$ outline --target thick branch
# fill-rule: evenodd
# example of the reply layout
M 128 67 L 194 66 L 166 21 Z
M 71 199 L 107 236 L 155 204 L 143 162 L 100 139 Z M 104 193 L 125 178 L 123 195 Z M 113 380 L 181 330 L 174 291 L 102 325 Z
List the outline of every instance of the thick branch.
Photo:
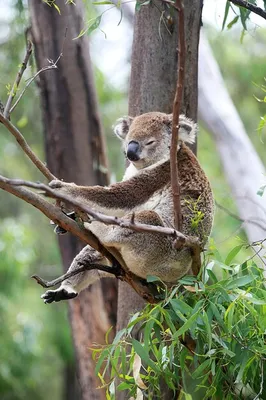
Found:
M 93 234 L 84 228 L 79 227 L 79 225 L 65 214 L 56 206 L 43 199 L 40 195 L 20 186 L 11 184 L 11 182 L 15 182 L 17 184 L 22 181 L 15 180 L 13 181 L 3 177 L 0 177 L 0 188 L 18 197 L 32 205 L 38 209 L 50 219 L 85 242 L 90 245 L 106 257 L 110 262 L 114 272 L 114 267 L 120 270 L 118 275 L 118 271 L 114 275 L 118 276 L 133 287 L 136 292 L 145 300 L 151 303 L 156 302 L 158 294 L 155 285 L 149 284 L 142 279 L 136 276 L 129 271 L 120 254 L 114 249 L 106 249 Z M 51 189 L 45 185 L 39 184 L 31 184 L 30 187 Z M 35 280 L 46 282 L 35 275 Z M 62 282 L 65 278 L 60 277 L 58 282 Z M 86 269 L 90 269 L 90 266 L 86 266 Z M 111 269 L 109 273 L 113 273 Z
M 116 217 L 110 216 L 97 212 L 93 211 L 92 209 L 76 200 L 70 196 L 63 194 L 58 191 L 53 189 L 46 185 L 41 183 L 36 183 L 28 181 L 16 179 L 10 179 L 0 176 L 0 185 L 2 181 L 3 182 L 13 186 L 25 186 L 40 190 L 42 190 L 47 194 L 52 197 L 66 202 L 81 211 L 84 212 L 92 217 L 96 220 L 104 223 L 108 225 L 117 225 L 123 228 L 131 229 L 131 230 L 139 232 L 155 233 L 160 234 L 171 236 L 176 239 L 176 247 L 182 247 L 184 246 L 193 248 L 198 243 L 198 239 L 195 237 L 191 237 L 187 236 L 172 228 L 150 225 L 139 223 L 134 222 L 134 218 L 131 219 L 131 221 Z M 56 221 L 53 222 L 57 223 Z
M 27 66 L 30 56 L 32 52 L 32 44 L 29 40 L 28 42 L 25 56 L 17 75 L 14 83 L 10 92 L 3 114 L 5 118 L 9 118 L 11 105 L 13 100 L 15 96 L 19 85 L 23 74 Z
M 230 2 L 240 7 L 242 7 L 251 11 L 265 19 L 266 19 L 266 11 L 265 11 L 261 8 L 245 0 L 227 0 Z
M 176 7 L 178 10 L 178 28 L 179 32 L 178 37 L 178 75 L 177 84 L 173 107 L 173 111 L 172 134 L 170 154 L 171 170 L 171 183 L 173 195 L 174 211 L 174 221 L 175 227 L 178 231 L 182 231 L 182 219 L 180 199 L 180 188 L 178 176 L 177 149 L 178 142 L 179 122 L 179 117 L 181 108 L 183 92 L 184 83 L 185 61 L 185 38 L 184 15 L 184 11 L 183 4 L 181 0 L 176 0 Z
M 0 112 L 0 120 L 3 124 L 16 139 L 18 143 L 26 154 L 34 164 L 42 173 L 48 180 L 51 180 L 56 179 L 55 177 L 49 170 L 46 166 L 36 155 L 31 149 L 30 147 L 23 136 L 17 128 L 6 118 Z

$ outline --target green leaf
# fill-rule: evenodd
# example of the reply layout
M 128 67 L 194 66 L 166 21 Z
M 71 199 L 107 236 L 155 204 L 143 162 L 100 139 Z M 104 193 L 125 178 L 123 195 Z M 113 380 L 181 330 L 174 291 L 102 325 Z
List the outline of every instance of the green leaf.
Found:
M 230 251 L 225 260 L 225 264 L 228 265 L 230 265 L 232 261 L 240 251 L 243 247 L 243 245 L 239 245 L 235 247 Z
M 250 11 L 245 9 L 246 8 L 240 7 L 239 6 L 240 16 L 241 22 L 244 29 L 245 30 L 247 30 L 247 27 L 246 22 L 249 17 Z
M 228 29 L 231 29 L 234 24 L 236 24 L 239 18 L 239 16 L 236 16 L 227 26 Z
M 144 332 L 144 344 L 145 348 L 148 348 L 150 344 L 151 338 L 151 334 L 154 324 L 155 321 L 153 320 L 149 320 L 145 325 Z
M 202 318 L 203 321 L 206 328 L 206 333 L 208 341 L 208 346 L 210 351 L 212 344 L 212 332 L 211 323 L 210 323 L 207 315 L 205 311 L 203 311 Z
M 95 18 L 90 20 L 90 25 L 86 28 L 81 29 L 81 30 L 77 37 L 76 36 L 73 40 L 79 39 L 81 37 L 85 34 L 87 33 L 90 34 L 96 29 L 99 27 L 101 21 L 102 15 L 102 14 Z
M 107 1 L 92 2 L 93 5 L 113 5 L 115 4 L 111 1 L 109 1 L 105 0 Z
M 206 269 L 206 271 L 209 276 L 213 282 L 213 283 L 217 283 L 218 281 L 218 280 L 215 275 L 213 271 L 210 269 Z
M 108 348 L 107 348 L 103 350 L 99 358 L 98 359 L 98 360 L 95 367 L 95 375 L 98 376 L 100 370 L 103 363 L 108 356 Z
M 187 315 L 188 314 L 190 315 L 192 313 L 193 309 L 186 303 L 179 299 L 173 299 L 168 303 L 170 303 L 174 311 L 178 310 L 179 311 L 183 314 Z M 178 315 L 179 317 L 179 314 Z
M 148 353 L 141 344 L 140 342 L 133 338 L 132 341 L 132 345 L 135 351 L 148 366 L 157 373 L 160 373 L 160 370 L 153 360 L 152 361 Z
M 224 29 L 228 15 L 230 6 L 230 2 L 228 1 L 227 0 L 225 7 L 224 17 L 222 26 L 222 30 L 224 30 Z
M 242 353 L 242 357 L 239 372 L 238 370 L 238 374 L 235 381 L 236 383 L 241 382 L 242 382 L 243 373 L 247 363 L 249 359 L 248 358 L 248 351 L 247 353 L 246 351 Z M 252 358 L 254 357 L 253 355 Z
M 174 339 L 178 339 L 178 337 L 182 335 L 191 328 L 194 323 L 198 317 L 198 315 L 199 311 L 193 315 L 184 323 L 182 327 L 180 327 L 174 335 Z
M 59 14 L 61 14 L 60 8 L 54 3 L 53 4 L 54 8 L 56 9 Z
M 247 285 L 253 281 L 254 281 L 255 277 L 249 275 L 245 275 L 245 276 L 238 278 L 234 279 L 226 285 L 226 289 L 232 289 Z
M 207 371 L 205 371 L 210 365 L 212 360 L 211 359 L 207 359 L 199 365 L 197 369 L 192 373 L 192 377 L 193 379 L 197 379 L 199 377 L 203 374 L 205 375 L 207 372 Z M 209 374 L 211 372 L 209 371 L 208 371 Z
M 135 10 L 135 11 L 139 11 L 140 10 L 142 6 L 149 5 L 151 1 L 151 0 L 142 1 L 138 0 L 136 1 Z
M 262 197 L 266 188 L 266 185 L 265 185 L 261 187 L 260 188 L 257 192 L 257 196 L 258 195 Z
M 230 332 L 232 330 L 233 322 L 233 318 L 235 307 L 235 302 L 232 302 L 229 306 L 225 313 L 225 319 L 227 319 L 227 323 L 228 331 Z
M 244 28 L 241 33 L 240 39 L 240 43 L 243 44 L 244 36 L 245 36 L 245 32 L 246 32 Z
M 191 395 L 190 394 L 185 392 L 182 390 L 181 393 L 184 397 L 185 400 L 193 400 Z
M 98 15 L 100 16 L 97 16 L 92 24 L 88 27 L 87 32 L 89 36 L 93 31 L 99 27 L 101 21 L 102 15 Z
M 118 392 L 119 391 L 123 391 L 131 388 L 131 385 L 130 384 L 126 382 L 124 382 L 120 383 L 117 387 Z
M 117 344 L 120 340 L 122 336 L 126 334 L 126 329 L 121 329 L 123 330 L 118 331 L 113 341 L 113 344 Z
M 190 285 L 188 286 L 192 285 L 192 286 L 197 282 L 197 278 L 194 276 L 187 276 L 183 277 L 184 278 L 178 280 L 179 283 L 185 285 Z
M 161 281 L 160 278 L 156 277 L 158 276 L 148 275 L 146 278 L 147 282 L 149 283 Z
M 110 326 L 110 327 L 107 331 L 105 335 L 105 343 L 108 344 L 108 341 L 109 335 L 113 328 L 113 326 Z
M 209 304 L 214 316 L 215 316 L 215 317 L 217 321 L 221 326 L 224 330 L 225 328 L 224 322 L 221 316 L 221 312 L 219 311 L 217 307 L 213 302 L 209 301 Z

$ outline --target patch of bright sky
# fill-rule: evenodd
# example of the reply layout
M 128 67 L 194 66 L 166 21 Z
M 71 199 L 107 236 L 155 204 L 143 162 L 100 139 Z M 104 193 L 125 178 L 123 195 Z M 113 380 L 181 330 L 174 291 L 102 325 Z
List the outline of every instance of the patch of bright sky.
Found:
M 126 89 L 130 65 L 129 66 L 130 48 L 132 43 L 133 35 L 132 28 L 124 16 L 121 21 L 121 14 L 117 9 L 112 8 L 103 15 L 100 27 L 96 32 L 91 35 L 91 55 L 93 60 L 108 77 L 109 83 L 122 90 Z

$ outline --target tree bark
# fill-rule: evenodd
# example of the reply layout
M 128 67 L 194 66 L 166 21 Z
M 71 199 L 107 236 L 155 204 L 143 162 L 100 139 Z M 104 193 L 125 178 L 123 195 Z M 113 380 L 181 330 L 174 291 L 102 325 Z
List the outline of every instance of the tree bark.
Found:
M 244 220 L 257 221 L 261 226 L 249 223 L 244 223 L 244 228 L 250 242 L 261 240 L 266 237 L 266 210 L 265 195 L 264 198 L 257 195 L 258 190 L 265 180 L 265 169 L 248 136 L 236 109 L 228 93 L 220 71 L 206 38 L 202 37 L 200 47 L 199 78 L 199 115 L 209 131 L 214 137 L 227 179 L 231 188 L 233 196 L 237 205 L 240 217 Z
M 36 60 L 38 69 L 48 64 L 47 58 L 56 60 L 60 53 L 64 42 L 63 56 L 58 63 L 58 69 L 40 74 L 40 87 L 45 135 L 45 144 L 48 166 L 55 176 L 61 179 L 83 185 L 108 184 L 107 166 L 103 136 L 98 112 L 89 51 L 88 37 L 84 36 L 77 40 L 73 40 L 80 32 L 82 28 L 83 14 L 82 2 L 77 2 L 76 6 L 66 5 L 64 0 L 57 0 L 61 14 L 53 7 L 48 6 L 40 1 L 30 0 L 29 3 Z M 116 301 L 116 280 L 110 280 L 109 284 L 103 283 L 105 288 L 103 292 L 101 283 L 96 284 L 85 291 L 76 299 L 69 302 L 69 312 L 77 359 L 79 379 L 82 399 L 105 399 L 104 391 L 96 390 L 99 382 L 94 373 L 94 366 L 89 349 L 93 343 L 104 343 L 104 336 L 110 325 L 110 316 L 115 315 Z M 58 237 L 63 262 L 65 271 L 82 246 L 73 236 Z M 105 300 L 110 305 L 107 313 L 105 306 Z M 66 27 L 67 34 L 65 39 Z
M 134 116 L 151 111 L 159 111 L 171 114 L 174 99 L 177 77 L 177 56 L 178 32 L 176 11 L 173 10 L 173 23 L 167 25 L 167 30 L 161 19 L 162 11 L 165 10 L 167 15 L 168 6 L 161 1 L 156 0 L 149 5 L 143 7 L 135 13 L 130 86 L 129 97 L 129 115 Z M 201 22 L 202 1 L 196 0 L 185 1 L 186 60 L 185 83 L 182 110 L 186 115 L 194 120 L 197 120 L 197 90 L 198 68 L 198 53 L 199 33 Z M 118 331 L 126 326 L 131 314 L 143 308 L 144 301 L 125 284 L 119 281 L 117 324 Z M 126 394 L 120 394 L 119 399 L 126 399 Z M 167 398 L 167 394 L 162 392 L 162 398 Z
M 158 111 L 171 113 L 174 99 L 177 77 L 177 55 L 178 32 L 176 11 L 173 12 L 173 24 L 168 25 L 168 30 L 160 20 L 162 11 L 169 9 L 162 1 L 156 0 L 150 5 L 144 6 L 135 14 L 130 86 L 129 95 L 129 115 L 134 116 L 151 111 Z M 193 120 L 197 120 L 197 95 L 198 73 L 198 53 L 199 33 L 201 22 L 202 1 L 194 0 L 185 2 L 186 63 L 184 97 L 182 111 Z M 144 303 L 126 284 L 119 282 L 118 315 L 117 329 L 124 327 L 132 313 L 143 307 Z

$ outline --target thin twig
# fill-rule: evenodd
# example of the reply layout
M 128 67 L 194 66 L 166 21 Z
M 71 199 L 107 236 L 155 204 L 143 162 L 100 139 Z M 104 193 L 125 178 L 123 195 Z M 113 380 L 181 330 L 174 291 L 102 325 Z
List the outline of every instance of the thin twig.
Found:
M 21 147 L 22 149 L 27 155 L 34 164 L 42 173 L 49 181 L 57 178 L 49 171 L 49 170 L 46 166 L 36 155 L 32 150 L 21 133 L 20 132 L 11 122 L 0 113 L 0 120 L 3 124 L 16 139 L 18 143 Z
M 41 190 L 48 194 L 55 199 L 59 199 L 86 213 L 91 216 L 96 220 L 109 225 L 116 225 L 128 229 L 139 232 L 144 232 L 161 234 L 165 235 L 172 236 L 179 245 L 188 247 L 193 248 L 199 243 L 198 238 L 194 237 L 187 236 L 176 230 L 172 228 L 151 225 L 133 222 L 118 217 L 110 216 L 97 212 L 96 212 L 87 206 L 74 199 L 74 198 L 68 195 L 60 193 L 60 191 L 55 190 L 44 184 L 40 183 L 36 183 L 28 181 L 17 179 L 10 179 L 0 176 L 0 181 L 14 186 L 24 186 L 36 189 Z
M 220 209 L 226 213 L 233 218 L 243 223 L 253 224 L 253 225 L 257 226 L 263 230 L 266 231 L 266 224 L 264 225 L 263 225 L 257 221 L 250 219 L 244 219 L 240 217 L 216 201 L 215 200 L 215 205 Z
M 242 7 L 249 10 L 250 11 L 260 16 L 265 19 L 266 19 L 266 11 L 265 11 L 261 8 L 245 0 L 227 0 L 237 6 Z
M 175 227 L 178 231 L 182 231 L 182 217 L 180 199 L 180 186 L 178 176 L 177 148 L 178 144 L 179 118 L 181 108 L 183 93 L 184 81 L 185 63 L 185 39 L 184 16 L 184 9 L 183 4 L 181 0 L 176 0 L 176 7 L 175 7 L 178 11 L 178 73 L 177 84 L 173 107 L 172 136 L 171 142 L 170 157 L 171 183 L 172 191 L 173 195 L 174 211 L 174 223 Z
M 42 68 L 33 75 L 28 81 L 26 85 L 22 91 L 20 95 L 14 104 L 11 108 L 9 113 L 11 114 L 14 110 L 15 108 L 18 104 L 25 92 L 30 85 L 41 73 L 46 71 L 49 70 L 56 69 L 58 68 L 57 65 L 59 61 L 63 55 L 63 51 L 67 33 L 67 28 L 66 28 L 62 46 L 61 51 L 56 60 L 56 61 L 51 60 L 53 59 L 48 59 L 48 61 L 49 65 Z
M 47 281 L 41 278 L 37 275 L 32 275 L 31 278 L 35 279 L 42 287 L 47 288 L 53 287 L 61 283 L 65 280 L 78 274 L 88 270 L 92 270 L 96 269 L 102 271 L 107 272 L 116 276 L 117 277 L 121 277 L 122 272 L 124 276 L 123 270 L 120 268 L 109 266 L 102 265 L 98 264 L 92 264 L 88 265 L 83 265 L 80 267 L 76 269 L 66 273 L 59 277 L 51 281 Z
M 23 61 L 16 77 L 15 81 L 9 94 L 9 95 L 3 114 L 5 118 L 9 118 L 11 111 L 11 105 L 14 98 L 17 92 L 22 76 L 27 67 L 28 62 L 31 54 L 32 52 L 32 45 L 31 41 L 28 41 L 27 46 L 26 53 Z
M 48 70 L 57 69 L 57 67 L 53 62 L 51 65 L 44 67 L 32 76 L 28 81 L 26 85 L 22 91 L 20 95 L 12 107 L 11 106 L 10 113 L 12 113 L 16 107 L 27 89 L 30 85 L 36 78 L 39 74 L 43 72 Z

